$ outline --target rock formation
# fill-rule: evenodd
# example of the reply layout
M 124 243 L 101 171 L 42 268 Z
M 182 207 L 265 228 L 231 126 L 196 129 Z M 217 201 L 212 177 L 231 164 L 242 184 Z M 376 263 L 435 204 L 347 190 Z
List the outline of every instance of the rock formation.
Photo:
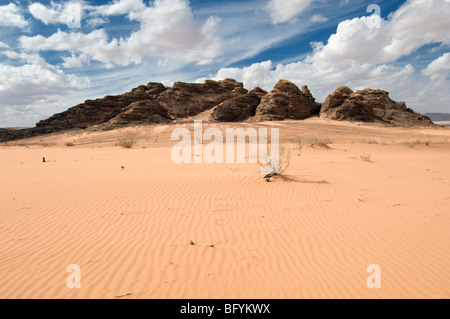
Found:
M 211 80 L 206 80 L 205 83 L 188 83 L 176 82 L 173 87 L 159 95 L 157 98 L 158 103 L 165 109 L 172 119 L 183 118 L 196 115 L 210 109 L 223 102 L 237 96 L 247 94 L 247 90 L 243 88 L 243 84 L 232 79 L 224 79 L 226 80 L 216 82 Z
M 330 95 L 323 104 L 317 103 L 306 85 L 300 89 L 292 82 L 281 79 L 269 93 L 257 87 L 250 91 L 246 90 L 241 82 L 231 79 L 219 81 L 207 80 L 203 83 L 188 83 L 176 82 L 171 89 L 160 83 L 151 82 L 146 85 L 142 85 L 129 92 L 116 96 L 107 96 L 101 99 L 88 100 L 61 113 L 56 114 L 38 123 L 35 128 L 14 130 L 0 130 L 0 142 L 24 138 L 72 129 L 90 129 L 103 130 L 132 125 L 167 123 L 180 119 L 198 115 L 203 112 L 213 109 L 209 120 L 213 122 L 260 121 L 279 121 L 287 119 L 301 120 L 316 115 L 329 119 L 382 123 L 386 125 L 409 126 L 428 126 L 433 125 L 430 119 L 407 108 L 405 103 L 392 101 L 386 91 L 367 89 L 355 92 L 344 86 L 340 86 Z
M 64 112 L 55 115 L 36 124 L 36 128 L 43 131 L 51 132 L 76 128 L 85 129 L 109 121 L 119 115 L 121 112 L 128 111 L 127 107 L 136 102 L 148 101 L 153 99 L 163 92 L 167 90 L 161 83 L 154 83 L 152 82 L 134 89 L 130 92 L 116 96 L 107 96 L 101 99 L 91 100 L 87 100 L 83 103 L 71 108 Z
M 302 91 L 292 82 L 285 80 L 280 80 L 271 92 L 261 98 L 261 102 L 257 108 L 254 120 L 257 121 L 278 121 L 286 119 L 294 119 L 298 120 L 307 118 L 320 111 L 320 105 L 316 104 L 308 88 L 304 86 Z
M 335 120 L 359 121 L 368 122 L 379 123 L 397 126 L 430 126 L 435 124 L 426 116 L 419 114 L 408 108 L 404 102 L 396 102 L 389 98 L 389 93 L 382 90 L 366 89 L 354 92 L 349 88 L 344 86 L 340 86 L 330 95 L 327 98 L 321 109 L 320 117 Z
M 261 96 L 250 91 L 247 95 L 241 95 L 225 101 L 218 105 L 214 110 L 210 117 L 209 122 L 235 122 L 242 121 L 246 120 L 255 115 L 256 109 L 260 103 L 261 99 Z

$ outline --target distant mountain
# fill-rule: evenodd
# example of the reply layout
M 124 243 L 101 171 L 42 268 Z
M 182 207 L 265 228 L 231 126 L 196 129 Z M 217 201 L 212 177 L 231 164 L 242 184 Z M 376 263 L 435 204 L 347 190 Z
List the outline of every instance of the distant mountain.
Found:
M 439 122 L 450 121 L 450 113 L 426 113 L 425 115 L 429 117 L 433 122 Z
M 270 93 L 257 87 L 251 91 L 244 88 L 242 83 L 230 78 L 220 81 L 207 80 L 203 83 L 187 83 L 177 82 L 171 87 L 167 87 L 160 83 L 151 82 L 146 85 L 142 85 L 129 92 L 116 96 L 107 96 L 101 99 L 88 100 L 61 113 L 56 114 L 45 120 L 41 121 L 33 128 L 0 131 L 0 142 L 25 138 L 74 129 L 108 130 L 126 126 L 153 124 L 163 124 L 195 116 L 206 111 L 212 110 L 209 122 L 272 121 L 281 121 L 286 119 L 301 120 L 314 116 L 339 121 L 358 121 L 381 124 L 386 126 L 423 127 L 434 125 L 430 118 L 407 108 L 405 102 L 396 102 L 389 98 L 389 93 L 381 90 L 366 89 L 354 92 L 349 87 L 339 86 L 327 99 L 323 104 L 317 103 L 306 85 L 300 89 L 292 82 L 281 79 Z

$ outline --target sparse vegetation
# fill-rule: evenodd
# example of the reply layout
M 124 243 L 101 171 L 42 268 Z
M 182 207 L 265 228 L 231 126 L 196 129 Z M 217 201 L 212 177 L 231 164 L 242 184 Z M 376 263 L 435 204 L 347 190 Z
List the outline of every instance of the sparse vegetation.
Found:
M 120 147 L 131 149 L 136 143 L 136 136 L 133 134 L 129 134 L 119 139 L 117 146 L 122 146 Z
M 270 179 L 276 176 L 282 175 L 285 172 L 289 165 L 291 156 L 291 152 L 290 149 L 286 149 L 284 146 L 280 146 L 279 154 L 272 154 L 266 155 L 264 159 L 264 163 L 258 161 L 262 172 L 265 174 L 264 177 L 268 183 Z
M 359 156 L 361 160 L 369 162 L 372 162 L 371 155 L 372 154 L 364 154 Z
M 304 146 L 309 146 L 313 148 L 324 149 L 330 149 L 329 144 L 332 142 L 328 139 L 321 139 L 314 137 L 308 137 L 310 138 L 305 138 L 297 139 L 296 142 L 298 146 L 299 144 L 300 149 Z
M 413 148 L 417 146 L 418 145 L 419 145 L 423 144 L 427 146 L 431 146 L 431 140 L 422 141 L 418 140 L 413 141 L 407 142 L 405 144 L 406 147 Z
M 71 147 L 75 146 L 75 144 L 71 142 L 68 142 L 64 144 L 67 145 L 65 146 Z

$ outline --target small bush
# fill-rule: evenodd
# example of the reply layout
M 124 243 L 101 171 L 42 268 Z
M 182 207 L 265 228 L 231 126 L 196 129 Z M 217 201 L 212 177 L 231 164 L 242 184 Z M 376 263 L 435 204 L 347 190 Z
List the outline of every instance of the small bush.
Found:
M 364 155 L 360 155 L 360 159 L 364 161 L 371 162 L 372 162 L 371 158 L 371 154 L 362 154 Z
M 267 176 L 270 176 L 265 180 L 269 181 L 272 176 L 277 175 L 282 175 L 286 170 L 289 167 L 291 155 L 291 151 L 287 148 L 280 144 L 279 150 L 279 154 L 268 154 L 264 156 L 265 164 L 258 160 L 260 167 L 261 172 Z
M 312 137 L 308 138 L 302 138 L 300 143 L 303 147 L 305 145 L 314 148 L 328 149 L 330 148 L 328 144 L 332 143 L 331 142 L 329 139 L 320 139 L 315 137 Z
M 64 144 L 67 146 L 70 147 L 76 146 L 73 144 L 74 143 L 68 142 Z
M 127 135 L 127 136 L 120 138 L 117 144 L 117 146 L 122 146 L 120 147 L 131 149 L 136 143 L 136 137 L 133 135 Z

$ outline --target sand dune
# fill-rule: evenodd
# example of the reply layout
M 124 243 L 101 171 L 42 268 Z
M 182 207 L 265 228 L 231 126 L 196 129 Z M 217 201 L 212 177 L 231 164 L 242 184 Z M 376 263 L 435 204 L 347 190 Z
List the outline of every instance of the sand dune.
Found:
M 445 128 L 429 129 L 386 128 L 375 126 L 310 119 L 300 122 L 221 124 L 217 127 L 279 127 L 283 143 L 292 149 L 292 158 L 286 174 L 294 181 L 276 179 L 267 184 L 262 178 L 257 164 L 174 164 L 169 156 L 174 143 L 169 136 L 176 126 L 192 128 L 192 123 L 158 126 L 145 126 L 106 132 L 90 132 L 74 131 L 0 145 L 0 298 L 450 298 L 450 169 L 450 130 Z M 81 267 L 81 289 L 69 289 L 66 283 L 70 263 Z M 381 267 L 381 289 L 369 289 L 366 284 L 370 263 Z M 304 146 L 299 157 L 297 139 L 329 140 L 329 149 Z M 132 150 L 115 146 L 119 137 L 132 133 L 138 141 Z

